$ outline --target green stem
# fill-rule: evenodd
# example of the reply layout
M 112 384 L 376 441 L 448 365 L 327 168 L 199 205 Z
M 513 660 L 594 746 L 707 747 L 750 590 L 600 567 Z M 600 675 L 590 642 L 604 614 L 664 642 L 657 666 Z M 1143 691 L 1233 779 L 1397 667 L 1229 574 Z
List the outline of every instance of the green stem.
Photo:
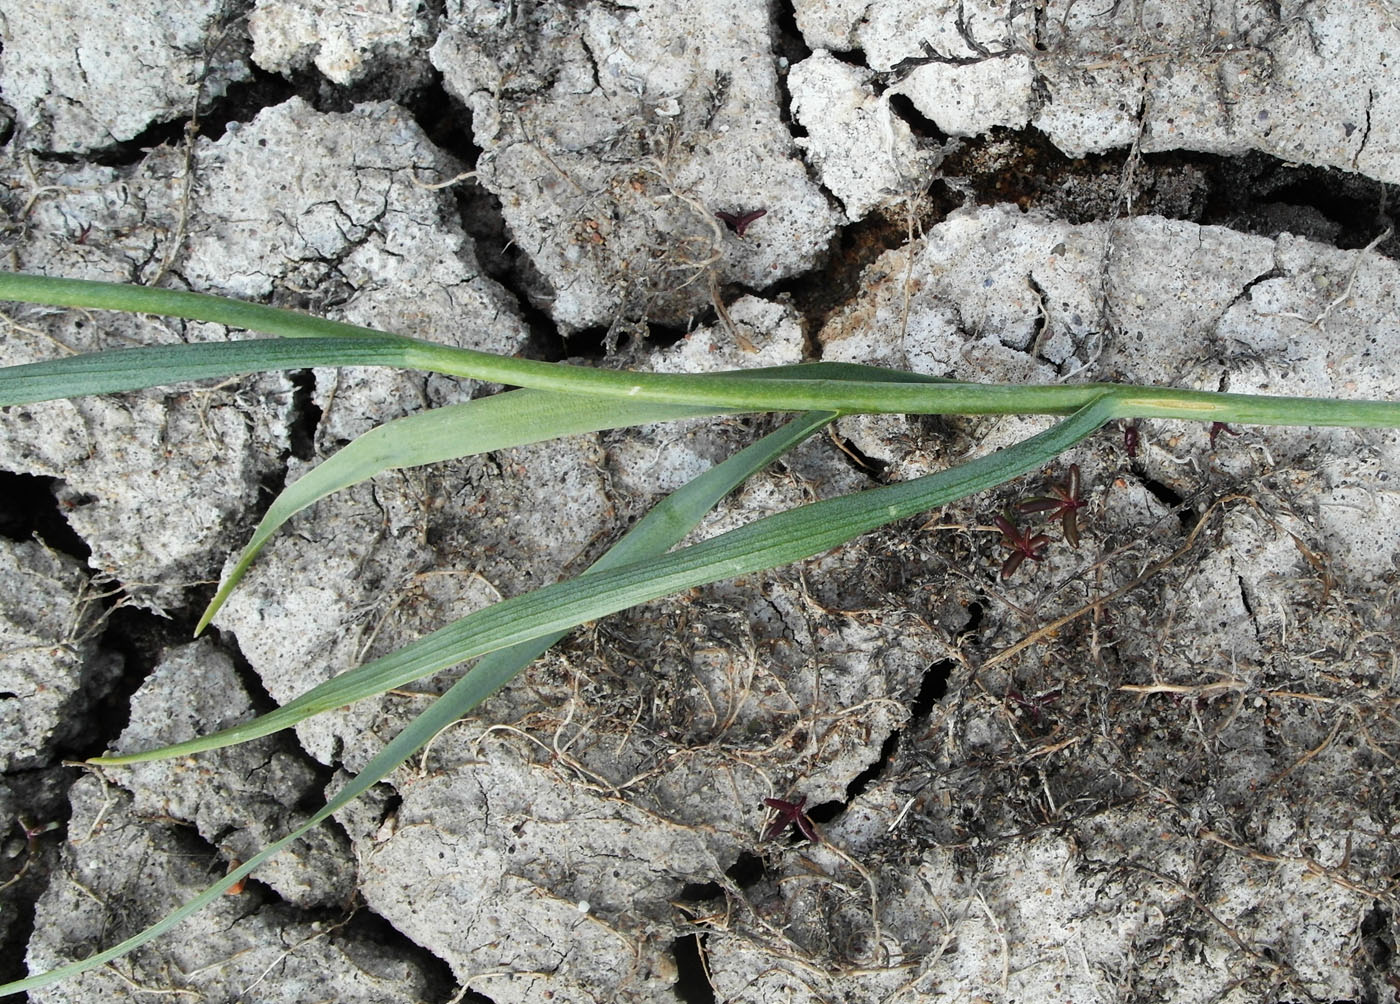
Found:
M 225 324 L 292 338 L 352 338 L 382 350 L 401 351 L 397 365 L 541 390 L 747 411 L 794 411 L 829 410 L 841 413 L 996 414 L 1070 414 L 1091 401 L 1109 398 L 1113 418 L 1167 418 L 1247 424 L 1400 427 L 1400 402 L 1293 397 L 1270 397 L 1112 384 L 1007 385 L 952 382 L 923 383 L 882 380 L 779 378 L 759 373 L 655 374 L 597 369 L 500 356 L 393 335 L 278 308 L 196 293 L 120 284 L 0 272 L 0 299 L 165 315 Z

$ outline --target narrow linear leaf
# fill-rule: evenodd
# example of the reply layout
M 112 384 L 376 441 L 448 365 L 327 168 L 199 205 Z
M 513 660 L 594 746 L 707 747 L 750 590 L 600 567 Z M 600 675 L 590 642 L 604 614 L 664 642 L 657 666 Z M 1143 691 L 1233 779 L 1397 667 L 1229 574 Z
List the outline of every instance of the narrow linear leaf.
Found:
M 656 558 L 681 541 L 720 500 L 731 490 L 834 419 L 835 413 L 806 413 L 695 478 L 648 511 L 619 541 L 580 575 L 587 576 L 635 562 Z M 473 701 L 462 713 L 482 702 L 568 633 L 567 628 L 483 655 L 459 684 L 470 682 L 471 687 L 463 692 L 464 699 L 469 693 Z
M 326 496 L 388 470 L 416 466 L 569 435 L 646 423 L 729 413 L 719 409 L 553 393 L 548 391 L 511 391 L 500 395 L 447 406 L 389 421 L 369 431 L 306 473 L 277 496 L 195 626 L 195 634 L 203 633 L 268 541 L 287 520 Z M 876 379 L 880 381 L 942 384 L 946 379 L 845 363 L 816 363 L 756 371 L 774 379 L 795 379 L 803 371 L 816 371 L 824 379 Z
M 798 386 L 813 378 L 782 373 L 789 383 L 776 406 L 756 404 L 752 391 L 765 385 L 762 374 L 638 374 L 511 358 L 428 342 L 288 310 L 214 295 L 126 284 L 0 271 L 0 299 L 67 307 L 116 310 L 205 321 L 277 335 L 278 339 L 113 350 L 0 369 L 0 406 L 95 393 L 123 391 L 190 380 L 312 365 L 385 365 L 419 369 L 525 387 L 571 393 L 668 401 L 747 411 L 870 410 L 839 405 L 810 407 L 800 402 L 819 400 L 822 389 Z M 868 390 L 892 382 L 978 387 L 930 378 L 890 380 L 891 370 L 858 379 L 852 364 L 838 364 L 848 385 Z M 308 363 L 284 340 L 321 342 L 320 349 L 343 353 L 341 359 L 321 359 Z M 746 402 L 736 407 L 702 400 L 672 401 L 676 394 L 733 394 L 737 388 Z M 1056 413 L 1067 413 L 1096 395 L 1058 394 Z
M 1068 414 L 1108 394 L 1117 400 L 1113 418 L 1173 418 L 1253 424 L 1400 427 L 1400 402 L 1261 396 L 1103 384 L 1008 385 L 957 382 L 931 383 L 871 379 L 774 378 L 742 372 L 715 374 L 666 374 L 608 370 L 500 356 L 393 335 L 282 309 L 203 294 L 127 285 L 0 272 L 0 299 L 142 312 L 197 319 L 262 331 L 293 339 L 334 338 L 357 342 L 367 351 L 380 339 L 379 351 L 402 350 L 386 364 L 564 393 L 667 402 L 740 411 L 787 411 L 830 410 L 846 413 Z M 82 355 L 28 366 L 54 367 L 52 371 L 28 370 L 22 381 L 50 381 L 54 373 L 74 372 L 87 385 L 95 385 L 104 368 L 133 369 L 112 359 L 134 352 L 178 353 L 196 346 L 169 346 L 98 354 L 103 363 Z M 73 389 L 61 381 L 44 383 L 51 397 L 98 392 Z M 17 402 L 6 371 L 0 369 L 0 405 Z M 158 369 L 176 369 L 172 356 L 150 356 Z M 373 364 L 364 359 L 346 359 L 341 364 Z M 275 339 L 236 344 L 274 345 Z M 146 386 L 171 380 L 146 380 Z
M 303 823 L 229 872 L 192 899 L 133 936 L 103 951 L 60 967 L 0 986 L 0 997 L 27 992 L 72 978 L 124 956 L 171 930 L 210 904 L 277 854 L 381 781 L 436 734 L 475 705 L 468 700 L 475 688 L 469 684 L 469 677 L 463 677 L 407 726 L 326 804 Z
M 261 339 L 116 349 L 0 368 L 0 407 L 93 394 L 116 393 L 197 380 L 220 379 L 266 371 L 329 366 L 369 365 L 406 366 L 408 355 L 403 340 L 383 334 L 364 338 Z
M 325 496 L 390 469 L 411 467 L 573 434 L 647 423 L 728 413 L 717 409 L 555 394 L 543 391 L 522 390 L 440 408 L 391 421 L 362 435 L 289 486 L 274 501 L 195 627 L 196 636 L 206 628 L 267 542 L 289 518 Z M 809 365 L 776 367 L 755 371 L 773 379 L 794 379 L 811 370 L 828 380 L 873 379 L 890 382 L 944 383 L 942 378 L 844 363 L 818 363 Z
M 118 282 L 72 279 L 29 273 L 0 271 L 0 299 L 70 308 L 97 309 L 183 318 L 266 332 L 288 338 L 345 337 L 393 337 L 408 344 L 413 340 L 386 335 L 376 329 L 323 319 L 297 311 L 244 301 L 230 297 Z
M 806 413 L 697 477 L 650 509 L 627 533 L 581 575 L 588 575 L 660 555 L 684 538 L 729 491 L 834 419 L 834 413 Z M 471 669 L 476 703 L 485 699 L 564 635 L 566 630 L 535 638 L 487 654 Z M 117 766 L 181 755 L 174 746 L 142 752 L 90 759 L 93 765 Z
M 1113 415 L 1113 402 L 1106 398 L 1094 402 L 1047 431 L 994 454 L 908 482 L 884 486 L 774 514 L 656 559 L 636 562 L 550 585 L 481 609 L 395 652 L 326 681 L 280 708 L 230 729 L 160 749 L 159 756 L 185 755 L 237 743 L 289 727 L 311 716 L 402 685 L 479 655 L 564 630 L 614 612 L 693 587 L 783 565 L 818 554 L 884 524 L 965 497 L 1034 470 L 1094 431 Z
M 67 979 L 125 955 L 182 923 L 303 835 L 377 784 L 441 731 L 473 709 L 537 658 L 564 633 L 537 639 L 487 654 L 446 692 L 415 718 L 327 803 L 302 824 L 254 856 L 166 917 L 110 949 L 54 970 L 0 987 L 0 996 L 24 992 Z M 817 413 L 799 417 L 686 484 L 653 508 L 584 574 L 660 554 L 684 537 L 722 497 L 748 477 L 831 421 L 834 415 Z M 157 758 L 153 753 L 94 760 L 94 764 L 128 763 Z
M 894 379 L 891 372 L 851 365 L 822 364 L 704 374 L 663 374 L 607 370 L 510 358 L 345 326 L 355 334 L 250 339 L 236 342 L 182 344 L 108 350 L 0 368 L 0 407 L 244 375 L 255 372 L 326 366 L 384 366 L 428 371 L 574 395 L 691 406 L 716 411 L 782 411 L 833 410 L 845 412 L 974 413 L 1048 412 L 1061 415 L 1100 395 L 1105 387 L 1093 385 L 1020 386 L 984 385 L 933 379 Z
M 292 516 L 330 494 L 387 470 L 416 466 L 559 437 L 617 427 L 725 413 L 714 408 L 562 395 L 545 391 L 517 390 L 414 414 L 385 423 L 360 436 L 286 488 L 271 505 L 195 627 L 196 636 L 206 628 L 267 541 Z

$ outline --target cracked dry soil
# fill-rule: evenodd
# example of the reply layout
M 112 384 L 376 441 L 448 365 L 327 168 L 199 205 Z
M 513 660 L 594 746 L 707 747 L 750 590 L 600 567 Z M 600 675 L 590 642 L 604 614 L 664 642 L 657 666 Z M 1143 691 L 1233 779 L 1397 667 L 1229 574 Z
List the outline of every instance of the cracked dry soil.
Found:
M 1392 1001 L 1400 991 L 1395 961 L 1400 437 L 1393 432 L 1205 427 L 1147 421 L 1096 435 L 1039 476 L 897 525 L 801 564 L 692 591 L 585 626 L 354 807 L 188 924 L 114 965 L 30 995 L 33 1000 L 541 1001 Z M 1244 391 L 1394 398 L 1400 385 L 1400 270 L 1386 187 L 1400 178 L 1400 12 L 1390 1 L 1196 4 L 728 2 L 412 3 L 210 0 L 180 6 L 53 0 L 0 14 L 0 188 L 6 268 L 223 292 L 494 352 L 689 372 L 827 358 L 993 381 L 1120 380 Z M 279 488 L 374 424 L 497 389 L 439 377 L 345 368 L 5 409 L 0 425 L 0 978 L 77 959 L 152 922 L 316 807 L 454 678 L 452 672 L 221 754 L 97 775 L 64 762 L 210 732 L 486 604 L 579 571 L 651 503 L 773 425 L 755 417 L 620 430 L 389 474 L 321 502 L 272 542 L 205 640 L 188 638 L 222 568 Z M 707 536 L 783 507 L 933 471 L 1038 431 L 1040 419 L 847 418 L 727 499 L 699 531 Z M 214 325 L 4 306 L 0 354 L 6 364 L 119 345 L 243 337 Z M 1083 474 L 1077 549 L 1051 524 L 1044 555 L 1005 578 L 996 514 L 1065 480 L 1071 463 Z M 772 801 L 819 836 L 773 827 Z

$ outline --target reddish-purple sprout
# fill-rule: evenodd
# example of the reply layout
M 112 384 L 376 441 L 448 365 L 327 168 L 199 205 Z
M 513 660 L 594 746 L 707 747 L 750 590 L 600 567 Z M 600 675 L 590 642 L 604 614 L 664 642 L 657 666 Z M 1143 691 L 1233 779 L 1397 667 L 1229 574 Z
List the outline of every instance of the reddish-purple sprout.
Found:
M 1046 534 L 1032 534 L 1017 527 L 1009 514 L 994 517 L 994 523 L 1002 533 L 1001 545 L 1008 548 L 1012 551 L 1006 558 L 1001 569 L 1000 576 L 1002 580 L 1009 579 L 1026 559 L 1038 562 L 1042 560 L 1044 548 L 1052 541 Z
M 1014 688 L 1007 688 L 1006 697 L 1016 704 L 1030 711 L 1035 724 L 1040 725 L 1043 709 L 1058 700 L 1062 692 L 1062 688 L 1057 688 L 1033 697 L 1028 697 Z
M 1136 458 L 1140 439 L 1138 428 L 1135 422 L 1130 422 L 1123 425 L 1123 437 L 1124 447 L 1130 458 Z
M 773 798 L 764 798 L 764 804 L 778 814 L 765 828 L 762 839 L 766 841 L 774 839 L 791 825 L 795 825 L 803 835 L 814 843 L 821 843 L 820 838 L 810 820 L 802 810 L 806 800 L 806 796 L 800 796 L 794 801 L 790 802 Z
M 1241 433 L 1230 428 L 1226 423 L 1217 421 L 1212 423 L 1209 432 L 1209 443 L 1211 450 L 1215 449 L 1217 437 L 1223 432 L 1233 437 L 1241 436 Z
M 1064 538 L 1072 547 L 1077 548 L 1079 544 L 1077 521 L 1077 511 L 1088 504 L 1080 495 L 1081 485 L 1080 470 L 1076 464 L 1072 464 L 1065 482 L 1052 482 L 1049 489 L 1054 497 L 1040 497 L 1029 499 L 1018 504 L 1017 509 L 1022 514 L 1047 513 L 1047 521 L 1060 521 Z
M 758 209 L 740 213 L 716 212 L 715 216 L 723 222 L 733 233 L 742 238 L 750 225 L 757 220 L 767 214 L 767 209 Z

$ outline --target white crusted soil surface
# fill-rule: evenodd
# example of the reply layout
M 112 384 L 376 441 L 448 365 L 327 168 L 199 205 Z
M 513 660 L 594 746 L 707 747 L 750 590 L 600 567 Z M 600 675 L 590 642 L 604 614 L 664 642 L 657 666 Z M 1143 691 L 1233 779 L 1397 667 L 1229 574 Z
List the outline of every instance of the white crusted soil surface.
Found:
M 796 20 L 811 47 L 863 54 L 871 69 L 892 74 L 895 86 L 946 133 L 970 136 L 996 126 L 1034 125 L 1071 157 L 1131 144 L 1145 151 L 1182 149 L 1234 154 L 1257 149 L 1285 159 L 1341 168 L 1391 182 L 1400 179 L 1400 106 L 1388 98 L 1400 85 L 1400 11 L 1387 0 L 1271 4 L 1240 0 L 1210 2 L 1085 4 L 1062 0 L 1033 5 L 1004 0 L 935 0 L 926 4 L 901 0 L 794 0 Z
M 708 277 L 762 289 L 811 267 L 825 251 L 840 217 L 808 174 L 783 117 L 775 63 L 770 53 L 771 19 L 764 5 L 737 0 L 702 5 L 650 0 L 633 7 L 602 3 L 517 6 L 467 0 L 449 0 L 444 27 L 431 53 L 448 90 L 470 108 L 474 138 L 484 151 L 477 168 L 481 183 L 500 199 L 506 223 L 545 281 L 537 300 L 566 329 L 610 324 L 641 311 L 660 321 L 682 321 L 709 300 Z M 745 213 L 760 208 L 767 212 L 742 238 L 719 227 L 712 212 Z
M 765 1002 L 1386 1000 L 1396 982 L 1397 643 L 1400 625 L 1400 434 L 1144 421 L 1103 430 L 1033 477 L 901 523 L 799 564 L 698 588 L 583 626 L 358 802 L 184 925 L 109 966 L 33 993 L 34 1001 L 257 1000 L 572 1002 Z M 828 360 L 995 382 L 1127 381 L 1239 392 L 1395 398 L 1400 392 L 1400 274 L 1378 200 L 1334 222 L 1325 202 L 1273 205 L 1307 234 L 1199 223 L 1216 155 L 1282 158 L 1351 199 L 1400 179 L 1400 13 L 1391 2 L 1174 5 L 834 0 L 434 4 L 283 0 L 194 5 L 182 14 L 52 1 L 0 13 L 0 188 L 6 268 L 234 295 L 471 348 L 683 373 Z M 131 768 L 62 772 L 62 759 L 144 748 L 233 725 L 490 603 L 581 572 L 656 500 L 777 425 L 770 416 L 696 420 L 593 433 L 380 475 L 301 511 L 270 542 L 201 641 L 182 636 L 276 491 L 381 422 L 499 390 L 470 381 L 362 368 L 267 375 L 0 409 L 0 470 L 16 494 L 38 488 L 75 535 L 0 540 L 0 811 L 15 822 L 0 860 L 0 932 L 34 972 L 88 955 L 154 922 L 310 814 L 461 674 L 455 668 L 241 747 Z M 1026 438 L 1050 418 L 845 417 L 731 494 L 690 537 L 696 541 L 790 506 L 925 474 Z M 212 324 L 2 304 L 0 362 L 14 364 L 97 349 L 248 337 Z M 1010 574 L 994 516 L 1065 487 L 1079 477 L 1078 547 L 1052 522 L 1045 555 Z M 972 169 L 1024 144 L 1060 166 L 998 178 L 991 198 Z M 820 840 L 771 831 L 768 800 L 802 804 Z M 201 126 L 139 138 L 199 109 Z M 1133 214 L 1137 196 L 1189 218 Z M 165 645 L 132 642 L 132 617 L 146 623 Z
M 240 5 L 229 0 L 190 0 L 177 6 L 120 3 L 115 0 L 39 0 L 33 3 L 10 5 L 0 15 L 0 39 L 5 53 L 0 63 L 0 92 L 38 149 L 67 153 L 95 150 L 135 138 L 148 127 L 189 113 L 193 106 L 219 97 L 230 84 L 249 77 L 246 40 L 227 30 Z

